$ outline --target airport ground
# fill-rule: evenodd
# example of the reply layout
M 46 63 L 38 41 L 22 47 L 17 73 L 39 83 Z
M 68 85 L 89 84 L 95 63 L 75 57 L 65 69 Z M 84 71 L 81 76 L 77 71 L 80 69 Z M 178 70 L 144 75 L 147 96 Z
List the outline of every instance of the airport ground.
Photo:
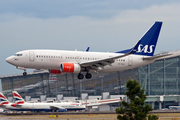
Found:
M 76 114 L 78 115 L 58 115 L 58 117 L 56 117 L 50 118 L 49 115 L 0 115 L 0 120 L 11 120 L 9 119 L 16 120 L 47 120 L 45 119 L 50 120 L 116 120 L 117 114 L 83 114 L 85 115 L 81 114 Z M 176 120 L 180 119 L 180 113 L 156 113 L 158 114 L 155 114 L 159 116 L 159 120 Z

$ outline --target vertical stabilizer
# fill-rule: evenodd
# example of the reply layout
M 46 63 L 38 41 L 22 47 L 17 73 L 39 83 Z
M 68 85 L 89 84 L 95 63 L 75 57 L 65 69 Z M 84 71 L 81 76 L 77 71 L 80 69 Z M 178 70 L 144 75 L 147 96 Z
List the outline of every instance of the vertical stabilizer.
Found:
M 162 22 L 155 22 L 154 24 L 146 33 L 140 40 L 139 46 L 138 47 L 136 51 L 136 54 L 142 55 L 153 56 L 156 46 L 160 31 L 161 30 Z
M 23 98 L 21 97 L 17 91 L 12 91 L 15 102 L 16 105 L 20 104 L 24 104 L 25 102 Z
M 3 95 L 4 94 L 0 92 L 0 107 L 2 105 L 9 104 L 9 102 L 7 98 Z
M 156 46 L 160 31 L 161 30 L 162 22 L 155 22 L 154 24 L 146 33 L 137 43 L 133 48 L 117 52 L 115 53 L 125 53 L 134 54 L 148 56 L 153 56 L 154 54 L 154 53 Z

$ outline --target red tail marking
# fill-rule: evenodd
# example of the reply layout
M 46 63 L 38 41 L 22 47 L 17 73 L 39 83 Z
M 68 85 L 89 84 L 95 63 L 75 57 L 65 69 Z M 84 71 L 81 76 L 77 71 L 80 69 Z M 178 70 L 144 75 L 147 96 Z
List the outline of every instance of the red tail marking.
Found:
M 0 104 L 0 106 L 5 104 L 9 104 L 9 102 L 4 102 Z
M 13 96 L 16 97 L 23 98 L 21 96 L 15 93 L 13 93 Z
M 6 98 L 6 97 L 0 94 L 0 97 L 4 98 L 5 100 Z

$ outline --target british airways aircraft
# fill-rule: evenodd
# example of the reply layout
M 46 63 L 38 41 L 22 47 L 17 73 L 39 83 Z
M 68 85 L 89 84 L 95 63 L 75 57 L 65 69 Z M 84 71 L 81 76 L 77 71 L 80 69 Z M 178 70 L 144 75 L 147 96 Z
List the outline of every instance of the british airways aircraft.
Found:
M 27 50 L 18 52 L 14 55 L 7 58 L 6 61 L 11 64 L 15 66 L 19 69 L 23 69 L 24 71 L 23 75 L 27 75 L 26 70 L 27 68 L 38 69 L 48 69 L 51 74 L 72 73 L 78 73 L 77 78 L 79 79 L 83 79 L 84 77 L 83 73 L 85 73 L 85 75 L 86 79 L 90 79 L 92 76 L 90 72 L 94 71 L 97 72 L 104 72 L 121 71 L 135 68 L 149 64 L 154 62 L 157 58 L 161 57 L 165 57 L 163 55 L 159 56 L 153 56 L 155 51 L 156 45 L 158 39 L 162 24 L 162 22 L 155 22 L 154 24 L 146 33 L 135 45 L 135 46 L 130 49 L 125 50 L 113 53 L 94 52 L 78 51 L 74 51 L 52 50 Z
M 25 102 L 23 98 L 19 95 L 17 91 L 11 91 L 13 92 L 13 96 L 15 100 L 15 103 L 13 104 L 11 104 L 11 106 L 19 110 L 20 112 L 20 110 L 23 111 L 43 111 L 48 112 L 52 111 L 61 112 L 71 111 L 74 110 L 72 111 L 81 110 L 85 110 L 86 107 L 80 103 L 67 102 L 59 103 L 31 103 Z

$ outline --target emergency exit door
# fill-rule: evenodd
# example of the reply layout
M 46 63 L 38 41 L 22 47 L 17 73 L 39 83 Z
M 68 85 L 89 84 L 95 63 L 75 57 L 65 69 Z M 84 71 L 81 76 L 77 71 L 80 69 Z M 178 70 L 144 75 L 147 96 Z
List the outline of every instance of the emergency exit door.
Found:
M 131 66 L 132 66 L 133 62 L 133 60 L 132 56 L 129 56 L 128 59 L 128 65 Z
M 35 52 L 31 51 L 29 53 L 29 61 L 34 61 L 34 53 Z

